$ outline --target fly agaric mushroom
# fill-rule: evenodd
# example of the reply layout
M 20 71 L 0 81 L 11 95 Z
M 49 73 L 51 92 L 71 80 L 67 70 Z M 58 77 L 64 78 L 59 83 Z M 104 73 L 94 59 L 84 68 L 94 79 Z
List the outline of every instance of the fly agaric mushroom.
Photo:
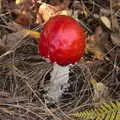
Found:
M 44 26 L 40 36 L 39 46 L 39 50 L 40 56 L 41 56 L 46 59 L 53 63 L 53 70 L 51 73 L 51 78 L 50 80 L 51 84 L 49 88 L 48 95 L 48 96 L 57 102 L 58 102 L 60 97 L 68 85 L 69 75 L 69 65 L 72 64 L 77 63 L 82 56 L 83 56 L 85 47 L 85 35 L 84 30 L 77 21 L 72 18 L 73 17 L 62 15 L 58 15 L 49 19 L 47 23 Z

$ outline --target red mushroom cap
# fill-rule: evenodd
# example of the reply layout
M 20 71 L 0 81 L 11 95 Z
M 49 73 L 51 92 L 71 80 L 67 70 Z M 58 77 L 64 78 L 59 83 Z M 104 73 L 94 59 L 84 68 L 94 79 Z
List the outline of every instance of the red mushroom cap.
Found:
M 48 21 L 44 26 L 43 30 L 40 37 L 39 48 L 39 52 L 41 56 L 48 59 L 52 62 L 55 62 L 60 65 L 64 65 L 73 64 L 79 61 L 79 59 L 83 56 L 85 47 L 85 35 L 84 30 L 77 21 L 72 18 L 73 17 L 62 15 L 58 15 L 54 17 L 53 17 L 50 19 Z

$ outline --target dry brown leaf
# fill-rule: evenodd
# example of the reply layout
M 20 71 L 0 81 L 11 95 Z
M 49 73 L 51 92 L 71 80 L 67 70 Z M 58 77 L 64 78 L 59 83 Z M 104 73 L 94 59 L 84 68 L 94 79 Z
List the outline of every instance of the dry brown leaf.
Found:
M 68 2 L 64 4 L 63 3 L 59 5 L 53 6 L 49 4 L 45 3 L 42 4 L 39 8 L 38 12 L 36 16 L 36 23 L 39 24 L 43 22 L 43 21 L 46 22 L 52 17 L 56 15 L 60 15 L 58 14 L 62 15 L 60 14 L 65 15 L 70 15 L 69 9 L 68 11 L 66 7 L 68 4 Z
M 17 0 L 15 1 L 16 5 L 18 5 L 22 3 L 23 3 L 24 0 Z
M 86 51 L 94 54 L 94 58 L 96 58 L 100 60 L 103 60 L 105 56 L 105 46 L 104 45 L 108 38 L 104 32 L 103 31 L 101 27 L 99 25 L 96 29 L 96 30 L 95 34 L 89 37 L 88 36 L 87 42 Z
M 62 11 L 62 13 L 60 13 L 61 10 L 65 10 L 67 7 L 68 9 L 68 6 L 70 2 L 70 0 L 64 0 L 63 3 L 60 3 L 60 0 L 59 3 L 60 4 L 55 5 L 51 5 L 43 2 L 40 6 L 39 9 L 36 7 L 38 2 L 37 0 L 16 0 L 16 8 L 18 9 L 14 10 L 14 13 L 18 16 L 16 20 L 17 23 L 24 25 L 26 25 L 26 26 L 31 24 L 34 17 L 36 20 L 35 19 L 35 23 L 40 24 L 43 22 L 45 22 L 49 20 L 49 18 L 58 14 L 66 14 L 65 15 L 68 13 L 64 11 L 64 12 Z M 35 17 L 32 16 L 36 16 L 36 19 Z M 56 3 L 55 0 L 54 2 Z M 57 2 L 58 4 L 58 1 Z M 34 12 L 31 12 L 32 11 Z
M 119 55 L 119 51 L 120 51 L 118 47 L 118 49 L 114 49 L 114 48 L 113 44 L 117 46 L 120 46 L 120 36 L 118 34 L 114 33 L 111 34 L 111 42 L 109 38 L 109 33 L 105 32 L 100 26 L 96 28 L 96 30 L 95 34 L 89 37 L 87 41 L 87 44 L 86 51 L 94 54 L 94 56 L 92 57 L 99 59 L 99 60 L 103 60 L 104 58 L 110 60 L 114 60 L 117 55 L 117 60 L 118 62 L 120 58 Z
M 63 3 L 62 3 L 58 5 L 56 5 L 57 10 L 59 11 L 60 10 L 67 9 L 70 3 L 70 0 L 63 0 Z
M 96 102 L 98 102 L 102 103 L 106 101 L 107 99 L 108 101 L 108 88 L 104 85 L 105 84 L 101 82 L 97 82 L 95 79 L 91 79 L 91 81 L 89 82 L 91 82 L 93 86 L 94 92 L 93 100 Z
M 96 58 L 100 60 L 103 60 L 104 58 L 104 54 L 98 46 L 95 39 L 95 35 L 91 35 L 93 36 L 88 37 L 87 41 L 86 52 L 90 52 L 90 53 L 94 54 L 94 58 Z
M 116 0 L 112 1 L 112 7 L 114 8 L 118 8 L 119 10 L 120 6 L 120 0 Z
M 20 24 L 26 26 L 31 25 L 33 18 L 34 14 L 33 16 L 33 10 L 34 12 L 33 8 L 34 8 L 36 4 L 36 0 L 16 0 L 16 7 L 15 5 L 16 10 L 15 8 L 13 12 L 17 17 L 15 21 Z
M 111 23 L 108 17 L 104 16 L 101 16 L 100 18 L 102 22 L 107 28 L 111 30 L 112 26 L 111 28 Z
M 20 15 L 19 14 L 15 21 L 20 24 L 26 26 L 27 26 L 31 25 L 32 21 L 32 14 L 31 16 L 30 12 L 23 11 Z
M 63 0 L 61 3 L 61 0 L 51 0 L 50 3 L 52 5 L 58 7 L 58 9 L 62 9 L 63 7 L 63 9 L 68 8 L 69 4 L 70 4 L 70 0 Z
M 32 9 L 35 5 L 36 0 L 16 0 L 15 4 L 16 2 L 16 7 L 22 10 L 26 10 L 27 11 Z
M 112 33 L 111 36 L 111 40 L 114 45 L 119 46 L 120 46 L 120 35 L 116 33 Z
M 39 21 L 38 17 L 42 17 L 42 18 L 45 22 L 49 20 L 50 17 L 54 16 L 57 10 L 56 7 L 50 5 L 45 3 L 44 3 L 40 6 L 37 16 L 36 23 L 38 24 L 42 21 Z
M 105 16 L 110 16 L 111 14 L 111 13 L 110 9 L 102 8 L 101 7 L 100 12 L 101 14 Z
M 71 16 L 72 14 L 70 10 L 63 10 L 59 11 L 55 14 L 58 15 L 66 15 Z

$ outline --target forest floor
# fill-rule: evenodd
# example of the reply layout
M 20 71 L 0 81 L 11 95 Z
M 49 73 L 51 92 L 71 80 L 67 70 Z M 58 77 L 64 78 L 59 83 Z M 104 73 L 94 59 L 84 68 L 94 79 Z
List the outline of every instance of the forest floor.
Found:
M 68 120 L 79 119 L 69 115 L 72 113 L 80 112 L 90 108 L 97 107 L 103 103 L 116 102 L 120 102 L 120 0 L 0 0 L 0 120 Z M 28 29 L 36 31 L 41 31 L 44 25 L 50 17 L 60 14 L 63 14 L 72 16 L 75 19 L 84 27 L 86 34 L 86 48 L 85 53 L 83 57 L 78 64 L 71 66 L 70 70 L 69 87 L 64 93 L 61 97 L 59 103 L 48 103 L 48 102 L 45 96 L 47 92 L 45 88 L 49 83 L 50 77 L 50 73 L 52 70 L 52 64 L 47 62 L 40 57 L 38 53 L 38 39 L 33 37 L 30 33 L 30 36 L 22 31 L 24 29 Z M 79 118 L 81 120 L 85 119 Z

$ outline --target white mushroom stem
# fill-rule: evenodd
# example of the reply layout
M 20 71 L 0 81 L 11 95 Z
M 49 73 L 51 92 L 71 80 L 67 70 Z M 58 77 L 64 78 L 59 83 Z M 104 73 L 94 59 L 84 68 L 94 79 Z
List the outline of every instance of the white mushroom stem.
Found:
M 69 78 L 69 66 L 65 66 L 65 67 L 55 64 L 53 66 L 53 71 L 51 72 L 50 87 L 49 85 L 48 97 L 53 99 L 55 102 L 59 102 L 59 100 L 61 96 L 65 89 L 69 86 L 68 82 Z

